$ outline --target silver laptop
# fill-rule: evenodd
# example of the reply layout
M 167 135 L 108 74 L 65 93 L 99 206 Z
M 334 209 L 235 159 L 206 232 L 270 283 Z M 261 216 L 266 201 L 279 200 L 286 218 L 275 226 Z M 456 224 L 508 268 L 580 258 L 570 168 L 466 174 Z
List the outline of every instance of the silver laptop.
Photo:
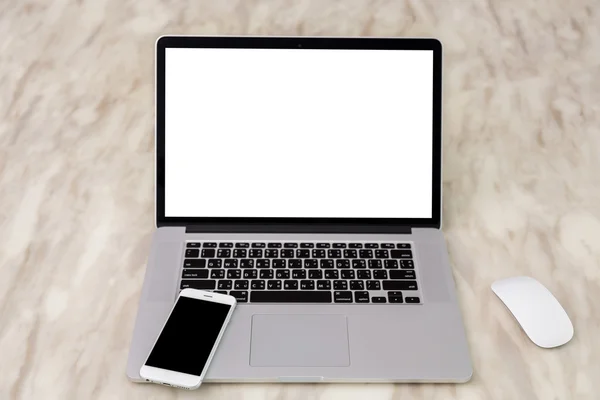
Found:
M 352 38 L 161 37 L 156 44 L 156 229 L 147 266 L 127 367 L 128 378 L 141 382 L 139 371 L 180 290 L 187 287 L 224 292 L 237 297 L 238 305 L 206 376 L 208 382 L 465 382 L 473 375 L 470 357 L 441 226 L 441 97 L 442 47 L 435 39 Z M 192 347 L 195 338 L 180 334 Z

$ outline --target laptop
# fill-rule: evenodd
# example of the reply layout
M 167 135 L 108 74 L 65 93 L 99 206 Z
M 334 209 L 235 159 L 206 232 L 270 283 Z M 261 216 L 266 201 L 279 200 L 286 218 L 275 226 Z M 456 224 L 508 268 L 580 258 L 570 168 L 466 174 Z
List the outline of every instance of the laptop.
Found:
M 134 381 L 143 381 L 138 374 L 181 288 L 219 291 L 236 297 L 238 305 L 206 375 L 207 382 L 466 382 L 473 372 L 441 223 L 441 162 L 442 46 L 436 39 L 273 37 L 167 37 L 161 37 L 156 43 L 156 223 L 127 364 L 127 376 Z M 195 341 L 182 332 L 182 340 Z

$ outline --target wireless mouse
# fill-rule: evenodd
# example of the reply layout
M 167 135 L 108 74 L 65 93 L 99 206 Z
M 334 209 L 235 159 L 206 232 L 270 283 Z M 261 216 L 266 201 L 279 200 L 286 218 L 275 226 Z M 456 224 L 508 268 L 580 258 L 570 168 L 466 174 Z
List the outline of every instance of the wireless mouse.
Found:
M 491 287 L 494 292 L 506 306 L 514 316 L 531 341 L 538 346 L 544 348 L 552 348 L 560 346 L 570 341 L 574 333 L 574 328 L 567 314 L 558 301 L 545 286 L 533 278 L 524 276 L 519 276 L 499 280 L 494 282 Z

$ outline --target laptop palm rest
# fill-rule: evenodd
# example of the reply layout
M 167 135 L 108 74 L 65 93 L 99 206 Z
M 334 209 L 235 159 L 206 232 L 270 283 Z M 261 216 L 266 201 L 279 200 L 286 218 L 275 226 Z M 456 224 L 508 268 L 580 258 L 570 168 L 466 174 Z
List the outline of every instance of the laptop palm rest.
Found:
M 342 367 L 350 365 L 347 320 L 345 315 L 287 315 L 259 314 L 252 317 L 252 327 L 250 365 L 260 367 Z

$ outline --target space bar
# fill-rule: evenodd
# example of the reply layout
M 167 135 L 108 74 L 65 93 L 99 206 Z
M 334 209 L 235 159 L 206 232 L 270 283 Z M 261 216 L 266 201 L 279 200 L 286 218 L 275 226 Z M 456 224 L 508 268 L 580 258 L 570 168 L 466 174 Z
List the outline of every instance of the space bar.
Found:
M 258 302 L 267 303 L 332 303 L 332 297 L 331 292 L 327 291 L 251 291 L 250 296 L 250 302 L 260 303 Z

